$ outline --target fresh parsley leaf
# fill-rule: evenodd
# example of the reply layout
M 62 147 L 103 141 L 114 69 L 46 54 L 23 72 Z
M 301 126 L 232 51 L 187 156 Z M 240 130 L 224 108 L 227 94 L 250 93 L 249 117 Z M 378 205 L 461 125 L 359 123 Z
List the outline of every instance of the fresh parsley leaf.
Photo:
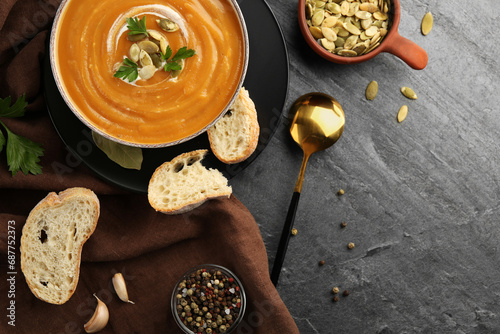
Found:
M 121 78 L 124 80 L 126 79 L 130 82 L 132 82 L 137 79 L 138 75 L 138 65 L 134 62 L 128 58 L 124 58 L 123 65 L 118 69 L 114 75 L 114 77 Z
M 161 56 L 162 60 L 166 61 L 171 57 L 173 52 L 169 45 L 167 45 L 167 48 L 165 54 L 161 53 Z
M 2 132 L 0 130 L 0 151 L 1 153 L 6 142 L 6 140 Z
M 142 19 L 136 18 L 128 18 L 126 19 L 127 25 L 127 27 L 129 30 L 128 34 L 131 35 L 144 34 L 149 37 L 146 26 L 146 16 L 142 16 L 144 17 Z
M 197 53 L 192 49 L 187 49 L 187 47 L 183 47 L 179 49 L 173 57 L 169 59 L 172 55 L 172 49 L 168 46 L 165 54 L 161 53 L 161 57 L 166 63 L 163 70 L 168 71 L 178 71 L 182 70 L 182 64 L 181 60 L 194 56 Z
M 177 51 L 177 52 L 172 59 L 172 61 L 175 61 L 192 57 L 195 55 L 195 51 L 192 49 L 187 49 L 187 47 L 185 46 L 181 48 Z
M 9 169 L 13 177 L 20 170 L 26 175 L 29 173 L 36 175 L 43 173 L 41 167 L 38 163 L 40 161 L 39 157 L 44 155 L 43 154 L 44 149 L 38 144 L 24 137 L 17 135 L 12 132 L 0 120 L 0 124 L 4 127 L 7 132 L 7 139 L 6 152 Z
M 164 69 L 166 71 L 177 71 L 182 69 L 182 65 L 176 62 L 167 62 L 169 63 L 165 64 Z
M 16 102 L 11 106 L 10 107 L 11 102 L 11 98 L 10 96 L 4 99 L 0 99 L 0 117 L 6 117 L 10 118 L 19 117 L 23 116 L 25 112 L 25 108 L 28 104 L 25 99 L 25 95 L 23 94 L 22 96 L 18 98 Z

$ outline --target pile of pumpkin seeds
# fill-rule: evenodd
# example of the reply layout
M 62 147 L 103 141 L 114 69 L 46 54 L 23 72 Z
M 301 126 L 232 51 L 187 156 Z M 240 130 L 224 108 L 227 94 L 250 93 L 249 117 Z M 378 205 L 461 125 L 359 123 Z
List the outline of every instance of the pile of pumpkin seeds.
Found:
M 390 24 L 390 15 L 391 7 L 390 0 L 306 0 L 305 5 L 305 13 L 308 26 L 313 37 L 328 51 L 336 55 L 352 57 L 362 55 L 367 53 L 379 46 L 385 36 L 387 35 Z
M 129 59 L 141 66 L 138 71 L 139 77 L 144 80 L 147 80 L 151 78 L 157 70 L 163 67 L 164 63 L 161 57 L 161 53 L 165 54 L 167 50 L 167 41 L 163 34 L 155 30 L 148 30 L 148 35 L 144 34 L 129 35 L 128 39 L 133 42 L 129 50 Z M 156 21 L 159 27 L 166 32 L 173 32 L 178 30 L 179 26 L 174 22 L 168 19 L 163 18 Z M 177 71 L 172 71 L 171 75 L 174 77 L 178 76 L 181 70 Z

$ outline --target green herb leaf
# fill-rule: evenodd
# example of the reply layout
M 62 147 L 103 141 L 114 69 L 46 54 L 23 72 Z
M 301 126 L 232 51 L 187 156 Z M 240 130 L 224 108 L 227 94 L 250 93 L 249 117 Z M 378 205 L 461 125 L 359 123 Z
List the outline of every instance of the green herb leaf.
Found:
M 124 58 L 123 65 L 115 72 L 114 77 L 121 78 L 124 80 L 126 79 L 130 82 L 132 82 L 137 79 L 138 75 L 138 65 L 134 62 L 128 58 Z
M 24 116 L 25 110 L 25 108 L 28 104 L 25 99 L 25 95 L 23 94 L 22 96 L 18 98 L 16 102 L 11 106 L 10 107 L 11 102 L 11 98 L 10 96 L 4 99 L 0 99 L 0 117 L 6 117 L 11 118 Z
M 195 55 L 195 50 L 191 49 L 187 49 L 187 47 L 185 46 L 181 48 L 177 51 L 177 52 L 172 59 L 172 61 L 175 61 L 192 57 Z
M 165 54 L 161 53 L 161 56 L 162 60 L 166 61 L 167 60 L 171 57 L 173 52 L 172 51 L 172 50 L 168 44 Z
M 168 62 L 165 66 L 164 70 L 167 71 L 178 71 L 182 69 L 182 65 L 177 62 Z
M 166 61 L 164 68 L 165 71 L 178 71 L 182 70 L 182 64 L 181 60 L 194 56 L 197 53 L 192 49 L 188 49 L 185 47 L 180 48 L 172 58 L 173 59 L 169 59 L 173 53 L 171 48 L 168 46 L 165 54 L 161 54 L 162 59 Z
M 146 16 L 142 16 L 144 17 L 142 19 L 136 18 L 128 18 L 126 19 L 127 25 L 127 27 L 129 30 L 128 34 L 131 35 L 144 34 L 149 37 L 146 26 Z
M 0 130 L 0 151 L 1 153 L 6 142 L 6 140 L 2 132 Z
M 97 133 L 92 131 L 92 137 L 94 141 L 98 148 L 102 150 L 108 157 L 108 158 L 122 167 L 129 169 L 133 169 L 140 170 L 142 165 L 143 158 L 142 149 L 137 147 L 133 147 L 121 144 L 108 139 L 102 136 Z
M 38 163 L 40 161 L 39 157 L 43 155 L 43 149 L 40 144 L 38 144 L 24 137 L 17 135 L 12 132 L 1 122 L 0 123 L 7 130 L 7 139 L 6 152 L 9 169 L 13 177 L 20 170 L 26 175 L 29 173 L 36 175 L 43 173 L 41 167 Z

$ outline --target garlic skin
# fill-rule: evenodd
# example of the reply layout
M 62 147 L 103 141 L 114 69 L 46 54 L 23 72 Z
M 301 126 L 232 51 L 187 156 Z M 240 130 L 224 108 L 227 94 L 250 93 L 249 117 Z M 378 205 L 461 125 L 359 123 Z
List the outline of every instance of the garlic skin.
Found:
M 113 276 L 112 280 L 113 286 L 119 298 L 123 301 L 128 303 L 135 304 L 133 301 L 129 300 L 126 286 L 125 281 L 122 274 L 121 273 L 117 273 Z
M 95 333 L 103 329 L 107 325 L 109 318 L 109 312 L 107 307 L 105 303 L 103 302 L 94 294 L 94 296 L 97 300 L 98 303 L 93 315 L 89 321 L 84 325 L 84 329 L 86 333 Z

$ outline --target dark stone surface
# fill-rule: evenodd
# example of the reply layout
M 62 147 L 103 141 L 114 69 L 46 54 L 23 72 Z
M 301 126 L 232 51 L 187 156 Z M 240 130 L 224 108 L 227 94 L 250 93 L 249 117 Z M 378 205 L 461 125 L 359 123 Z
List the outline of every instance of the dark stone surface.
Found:
M 332 95 L 340 102 L 346 112 L 346 126 L 343 136 L 333 148 L 313 156 L 310 160 L 295 224 L 298 234 L 290 242 L 278 289 L 302 333 L 500 333 L 500 189 L 500 119 L 498 17 L 500 2 L 493 0 L 477 2 L 426 0 L 402 0 L 401 35 L 414 41 L 429 53 L 429 65 L 422 71 L 413 70 L 396 57 L 385 53 L 368 62 L 356 65 L 342 66 L 325 61 L 310 50 L 299 32 L 296 14 L 297 1 L 274 0 L 268 1 L 283 30 L 290 57 L 290 89 L 286 110 L 297 97 L 311 91 L 321 91 Z M 302 152 L 291 140 L 283 125 L 259 159 L 231 181 L 235 194 L 250 210 L 259 224 L 272 263 L 302 158 Z M 427 10 L 434 14 L 434 28 L 428 36 L 420 34 L 420 22 Z M 372 79 L 379 82 L 379 95 L 373 102 L 364 98 L 365 88 Z M 331 290 L 335 286 L 352 293 L 333 304 Z M 408 100 L 399 91 L 401 86 L 412 87 L 418 95 L 418 100 Z M 404 103 L 409 107 L 408 117 L 402 124 L 396 121 L 397 111 Z M 346 248 L 349 242 L 357 244 L 353 251 Z M 337 190 L 345 189 L 345 195 L 338 197 Z M 349 223 L 345 229 L 339 228 L 342 221 Z M 325 266 L 318 266 L 319 260 L 325 260 Z

